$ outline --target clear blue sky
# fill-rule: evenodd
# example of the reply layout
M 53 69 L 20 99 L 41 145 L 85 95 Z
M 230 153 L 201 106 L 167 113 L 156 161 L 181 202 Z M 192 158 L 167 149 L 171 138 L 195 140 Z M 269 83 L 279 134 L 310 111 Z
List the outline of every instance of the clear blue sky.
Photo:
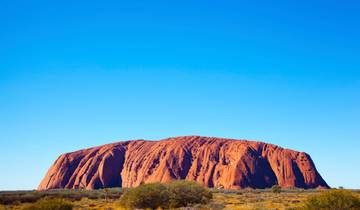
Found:
M 60 153 L 116 141 L 141 138 L 153 140 L 180 135 L 200 135 L 261 140 L 309 153 L 323 177 L 332 187 L 360 188 L 360 7 L 358 1 L 273 1 L 269 2 L 241 1 L 179 1 L 149 2 L 131 1 L 119 3 L 108 1 L 32 1 L 5 0 L 0 3 L 0 137 L 1 158 L 0 189 L 35 189 L 47 170 Z

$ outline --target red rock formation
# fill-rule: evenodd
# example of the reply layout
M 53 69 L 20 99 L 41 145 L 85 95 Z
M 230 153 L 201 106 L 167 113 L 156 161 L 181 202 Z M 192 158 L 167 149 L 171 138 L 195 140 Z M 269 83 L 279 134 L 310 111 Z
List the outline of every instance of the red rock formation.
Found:
M 194 180 L 208 187 L 222 187 L 226 189 L 255 188 L 267 188 L 277 184 L 283 187 L 316 188 L 320 187 L 327 188 L 328 186 L 317 171 L 313 162 L 308 154 L 279 147 L 275 145 L 252 141 L 194 136 L 185 136 L 156 141 L 150 141 L 138 140 L 115 143 L 64 154 L 59 157 L 51 167 L 38 187 L 39 190 L 59 188 L 67 188 L 72 189 L 81 188 L 92 189 L 108 187 L 134 187 L 141 183 L 158 182 L 167 182 L 177 179 Z

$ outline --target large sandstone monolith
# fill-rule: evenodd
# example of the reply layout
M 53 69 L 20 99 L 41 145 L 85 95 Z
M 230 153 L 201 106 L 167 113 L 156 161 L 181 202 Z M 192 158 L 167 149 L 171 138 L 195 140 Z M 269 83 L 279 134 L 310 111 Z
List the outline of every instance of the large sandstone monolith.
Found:
M 283 187 L 314 188 L 329 188 L 326 183 L 317 171 L 313 162 L 308 154 L 278 147 L 278 146 L 261 142 L 197 136 L 184 136 L 155 141 L 136 140 L 119 142 L 77 151 L 61 155 L 50 168 L 38 187 L 39 190 L 62 188 L 75 189 L 81 188 L 92 189 L 114 187 L 132 187 L 137 186 L 141 183 L 160 182 L 167 182 L 178 179 L 193 180 L 206 186 L 215 188 L 219 187 L 227 189 L 256 188 L 267 188 L 277 184 Z

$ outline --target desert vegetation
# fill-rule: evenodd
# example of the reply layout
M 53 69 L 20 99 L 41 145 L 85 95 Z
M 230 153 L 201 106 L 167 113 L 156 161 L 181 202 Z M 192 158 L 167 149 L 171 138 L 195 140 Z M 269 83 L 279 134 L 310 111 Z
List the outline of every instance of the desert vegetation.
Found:
M 130 209 L 137 208 L 149 208 L 154 209 L 159 208 L 163 208 L 167 207 L 167 203 L 169 200 L 169 195 L 166 188 L 163 184 L 158 183 L 155 183 L 151 184 L 147 184 L 141 185 L 138 187 L 127 190 L 123 196 L 121 198 L 119 203 L 122 207 Z
M 271 189 L 273 193 L 280 193 L 281 191 L 281 187 L 278 185 L 273 185 Z
M 68 201 L 61 199 L 42 199 L 32 204 L 25 205 L 23 208 L 23 210 L 72 210 L 73 208 L 73 204 L 69 201 Z
M 61 189 L 57 190 L 37 191 L 6 191 L 0 192 L 0 204 L 8 206 L 13 205 L 25 203 L 33 203 L 44 198 L 63 199 L 70 201 L 80 201 L 81 199 L 96 200 L 108 199 L 112 200 L 119 199 L 122 194 L 122 190 L 119 188 L 109 188 L 111 189 L 95 190 L 75 190 Z
M 120 200 L 120 206 L 130 209 L 141 208 L 149 208 L 153 209 L 162 208 L 164 209 L 173 208 L 185 207 L 190 205 L 199 204 L 207 204 L 211 200 L 212 196 L 212 192 L 208 189 L 194 182 L 186 181 L 175 181 L 168 184 L 157 183 L 140 185 L 139 187 L 133 188 L 124 193 Z
M 181 209 L 185 205 L 190 210 L 200 209 L 201 210 L 209 209 L 216 210 L 263 210 L 267 209 L 290 210 L 336 209 L 339 210 L 345 209 L 354 210 L 360 209 L 359 204 L 360 192 L 351 190 L 318 190 L 290 189 L 282 188 L 281 193 L 275 192 L 272 188 L 255 190 L 251 189 L 236 190 L 212 189 L 204 188 L 194 183 L 189 183 L 181 181 L 167 184 L 144 184 L 136 188 L 126 189 L 114 188 L 103 190 L 60 190 L 34 191 L 0 192 L 0 209 L 65 209 L 71 209 L 78 210 L 83 209 L 96 210 L 115 210 L 141 208 L 156 209 Z
M 359 196 L 356 196 L 353 192 L 346 190 L 341 189 L 339 190 L 332 190 L 326 191 L 318 195 L 315 195 L 309 198 L 305 203 L 304 209 L 307 210 L 337 210 L 341 209 L 346 210 L 359 210 L 360 208 L 360 201 Z

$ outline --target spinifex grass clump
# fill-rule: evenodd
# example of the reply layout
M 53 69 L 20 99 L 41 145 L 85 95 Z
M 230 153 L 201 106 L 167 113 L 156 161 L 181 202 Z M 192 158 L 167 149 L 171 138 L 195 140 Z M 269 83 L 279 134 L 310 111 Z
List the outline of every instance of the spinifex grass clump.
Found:
M 360 208 L 360 199 L 354 195 L 354 193 L 348 190 L 330 190 L 322 193 L 321 194 L 310 197 L 305 203 L 305 210 L 359 210 Z
M 23 210 L 72 210 L 73 208 L 73 204 L 68 201 L 67 201 L 60 199 L 43 199 L 24 207 Z
M 212 198 L 212 194 L 210 190 L 194 182 L 184 181 L 175 181 L 168 184 L 155 183 L 151 184 L 147 184 L 141 185 L 135 188 L 130 189 L 121 197 L 120 202 L 120 206 L 131 209 L 138 208 L 149 208 L 153 209 L 160 208 L 172 208 L 183 207 L 195 204 L 205 204 L 209 202 Z

